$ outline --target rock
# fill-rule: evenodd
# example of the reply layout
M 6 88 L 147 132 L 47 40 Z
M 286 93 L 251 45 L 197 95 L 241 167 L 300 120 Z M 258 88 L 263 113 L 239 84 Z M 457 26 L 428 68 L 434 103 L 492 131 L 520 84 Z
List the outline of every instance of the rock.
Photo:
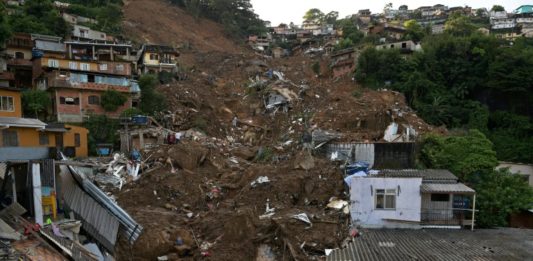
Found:
M 237 157 L 247 160 L 253 160 L 256 154 L 256 150 L 251 148 L 245 147 L 239 147 L 241 148 L 234 149 L 231 153 Z
M 298 153 L 294 161 L 294 168 L 296 169 L 300 169 L 309 170 L 315 167 L 315 162 L 314 158 L 310 153 L 302 151 L 303 152 Z
M 203 162 L 207 156 L 208 150 L 198 143 L 194 142 L 182 142 L 173 146 L 168 152 L 168 156 L 172 159 L 183 169 L 193 171 L 197 169 Z
M 164 206 L 166 209 L 171 210 L 176 210 L 177 208 L 176 206 L 168 203 L 167 202 Z

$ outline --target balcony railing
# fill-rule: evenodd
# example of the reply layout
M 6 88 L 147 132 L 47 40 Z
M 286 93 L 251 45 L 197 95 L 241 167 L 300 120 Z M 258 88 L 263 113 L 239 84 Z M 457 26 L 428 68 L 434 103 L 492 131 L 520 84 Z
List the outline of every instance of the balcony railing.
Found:
M 15 59 L 11 59 L 7 61 L 7 64 L 11 66 L 33 66 L 33 65 L 32 61 L 24 59 L 16 58 Z
M 465 209 L 453 209 L 432 209 L 430 210 L 424 208 L 421 212 L 421 224 L 424 225 L 450 226 L 457 226 L 470 225 L 472 218 L 472 214 L 471 210 Z

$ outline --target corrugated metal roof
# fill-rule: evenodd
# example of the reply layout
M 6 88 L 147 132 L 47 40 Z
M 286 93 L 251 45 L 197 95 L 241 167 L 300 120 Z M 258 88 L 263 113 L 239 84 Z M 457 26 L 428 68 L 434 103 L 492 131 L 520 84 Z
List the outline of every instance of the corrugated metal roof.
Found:
M 441 169 L 412 169 L 394 170 L 386 169 L 384 170 L 379 170 L 377 176 L 388 177 L 422 177 L 424 181 L 434 180 L 449 181 L 455 181 L 459 179 L 449 171 Z
M 444 184 L 433 183 L 429 184 L 422 184 L 420 188 L 421 192 L 424 193 L 475 193 L 475 190 L 461 183 L 449 184 Z
M 0 126 L 24 127 L 33 128 L 45 128 L 46 124 L 43 122 L 37 119 L 24 118 L 10 117 L 0 117 Z
M 366 261 L 403 260 L 422 260 L 432 261 L 437 260 L 441 261 L 458 260 L 464 261 L 475 260 L 479 261 L 490 260 L 522 260 L 511 252 L 506 250 L 495 244 L 492 245 L 485 241 L 474 238 L 473 233 L 469 231 L 461 230 L 369 230 L 363 232 L 362 236 L 357 238 L 344 249 L 336 249 L 325 259 L 328 261 L 354 261 L 362 260 Z
M 117 218 L 104 208 L 98 204 L 95 200 L 78 187 L 75 185 L 65 189 L 64 196 L 65 203 L 76 215 L 76 217 L 82 220 L 82 228 L 93 237 L 109 251 L 113 252 L 117 237 L 119 226 L 120 224 Z

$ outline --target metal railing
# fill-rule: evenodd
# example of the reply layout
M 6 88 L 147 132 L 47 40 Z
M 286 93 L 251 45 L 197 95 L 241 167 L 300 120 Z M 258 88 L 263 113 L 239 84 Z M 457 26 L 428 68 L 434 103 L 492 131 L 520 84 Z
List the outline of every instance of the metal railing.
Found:
M 472 219 L 472 211 L 468 209 L 455 209 L 449 208 L 451 209 L 423 209 L 421 212 L 421 225 L 443 225 L 447 226 L 452 225 L 462 226 L 466 224 L 465 221 Z

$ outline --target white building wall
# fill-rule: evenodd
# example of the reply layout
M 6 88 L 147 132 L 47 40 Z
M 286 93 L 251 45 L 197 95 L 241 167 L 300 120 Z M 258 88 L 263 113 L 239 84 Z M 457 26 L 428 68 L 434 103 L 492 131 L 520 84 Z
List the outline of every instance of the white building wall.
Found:
M 523 164 L 518 163 L 500 162 L 500 166 L 499 164 L 495 169 L 508 168 L 511 173 L 523 175 L 527 177 L 529 185 L 533 188 L 533 165 Z
M 371 177 L 359 177 L 352 179 L 350 193 L 350 198 L 351 202 L 350 210 L 352 221 L 355 225 L 359 225 L 366 228 L 418 228 L 421 216 L 421 200 L 420 187 L 422 183 L 422 178 L 393 178 Z M 396 210 L 387 210 L 375 209 L 375 189 L 396 189 Z M 384 219 L 397 220 L 395 221 L 389 221 Z

